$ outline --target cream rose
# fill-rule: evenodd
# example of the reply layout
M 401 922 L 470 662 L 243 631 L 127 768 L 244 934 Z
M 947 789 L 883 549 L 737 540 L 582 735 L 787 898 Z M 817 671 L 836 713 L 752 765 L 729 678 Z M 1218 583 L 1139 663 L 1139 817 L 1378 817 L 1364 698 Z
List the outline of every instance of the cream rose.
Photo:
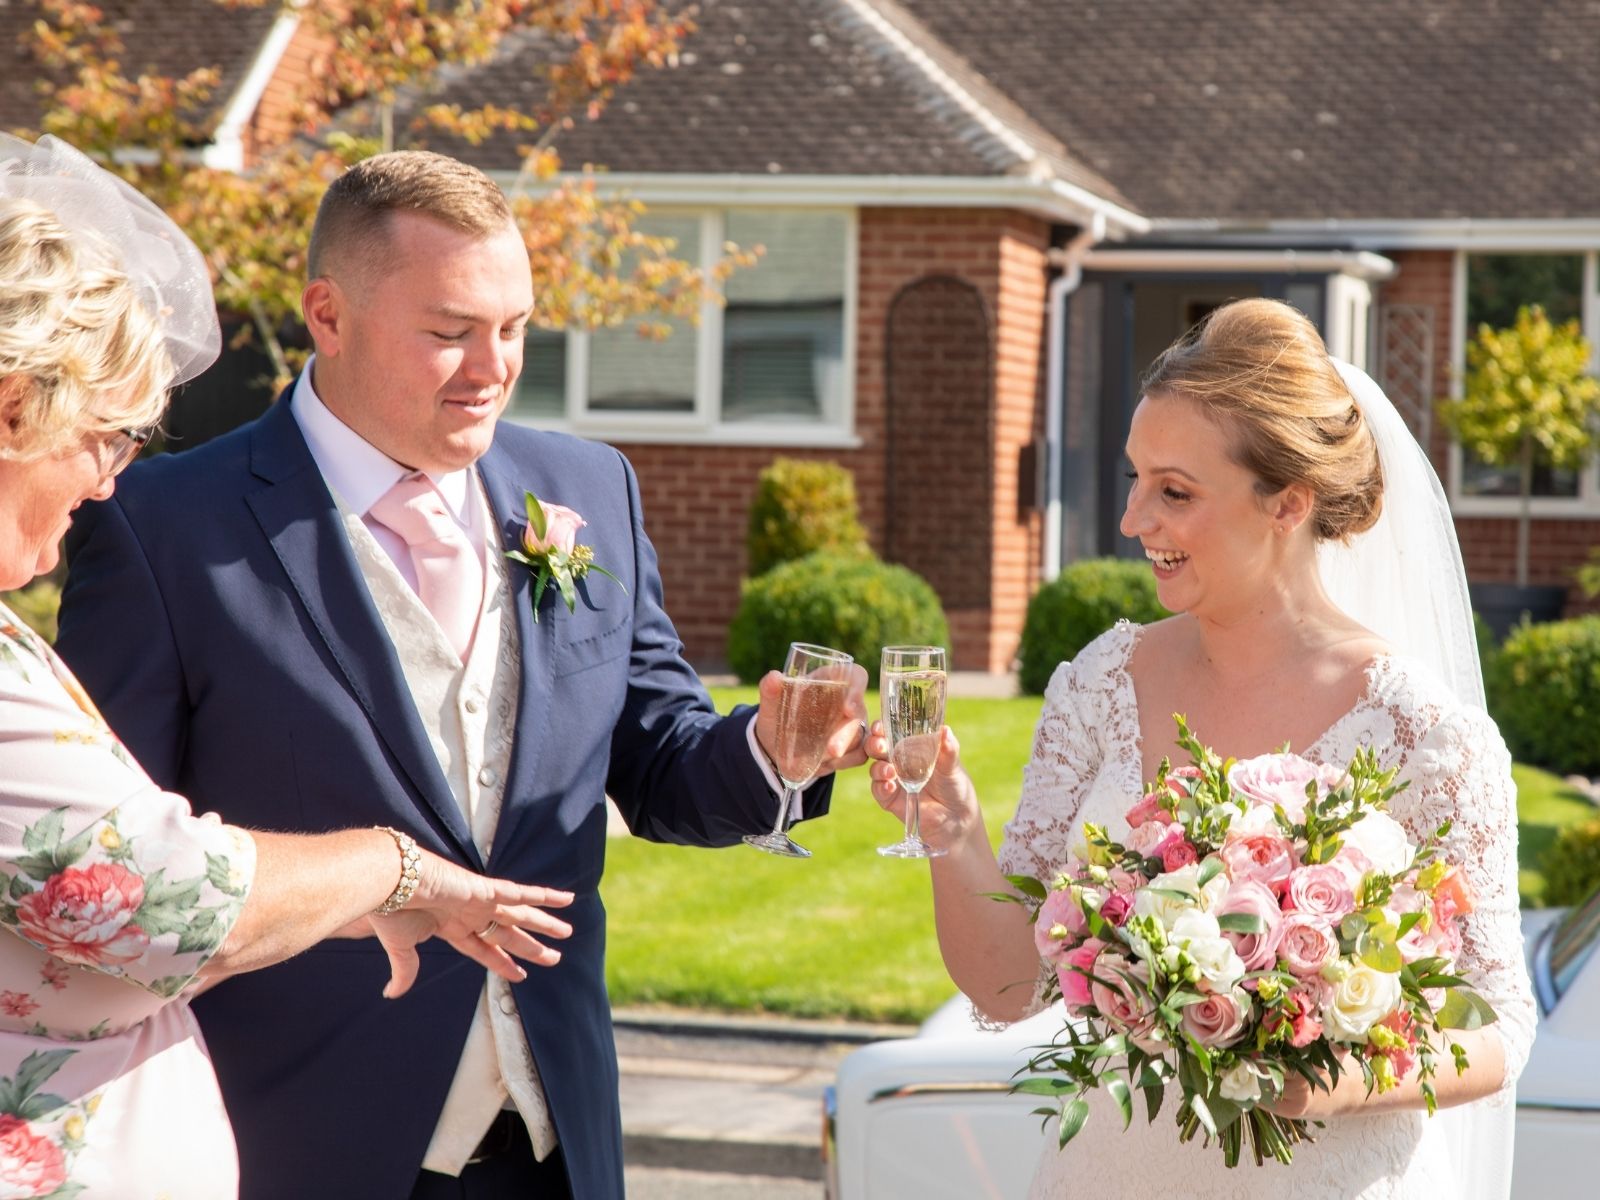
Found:
M 1169 943 L 1183 949 L 1195 963 L 1201 977 L 1218 990 L 1227 989 L 1244 976 L 1246 969 L 1232 942 L 1222 933 L 1216 917 L 1209 913 L 1191 909 L 1178 916 L 1169 932 Z
M 1392 876 L 1400 875 L 1409 866 L 1414 856 L 1414 851 L 1403 827 L 1385 812 L 1370 812 L 1342 835 L 1343 844 L 1360 852 L 1370 863 L 1371 869 Z
M 1353 1043 L 1365 1042 L 1370 1027 L 1393 1013 L 1403 997 L 1398 975 L 1380 971 L 1357 961 L 1335 986 L 1321 1008 L 1325 1034 L 1332 1039 Z
M 1242 1060 L 1221 1075 L 1219 1082 L 1219 1092 L 1226 1099 L 1242 1104 L 1253 1104 L 1261 1099 L 1261 1077 L 1247 1061 Z

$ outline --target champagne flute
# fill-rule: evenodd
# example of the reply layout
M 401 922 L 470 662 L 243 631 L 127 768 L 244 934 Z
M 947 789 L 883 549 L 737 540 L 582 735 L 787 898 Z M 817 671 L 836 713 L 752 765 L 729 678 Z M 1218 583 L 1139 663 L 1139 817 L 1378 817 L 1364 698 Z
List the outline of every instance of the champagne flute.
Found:
M 883 648 L 880 675 L 883 720 L 890 746 L 890 757 L 900 787 L 907 793 L 904 839 L 891 845 L 878 847 L 878 854 L 889 857 L 924 858 L 943 856 L 947 851 L 929 845 L 920 836 L 919 794 L 933 774 L 942 738 L 947 684 L 946 655 L 940 646 L 897 646 Z
M 744 836 L 745 843 L 772 854 L 800 858 L 811 857 L 811 852 L 795 843 L 787 834 L 788 819 L 801 791 L 816 773 L 826 752 L 828 740 L 843 720 L 853 658 L 848 654 L 824 647 L 797 642 L 790 645 L 783 671 L 782 689 L 778 702 L 773 765 L 785 789 L 771 833 Z

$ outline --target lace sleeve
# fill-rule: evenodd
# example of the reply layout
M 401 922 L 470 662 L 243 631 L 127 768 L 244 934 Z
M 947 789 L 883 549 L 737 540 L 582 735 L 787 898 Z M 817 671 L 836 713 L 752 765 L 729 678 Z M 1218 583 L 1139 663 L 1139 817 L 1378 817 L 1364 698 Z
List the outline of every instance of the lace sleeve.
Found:
M 1535 1029 L 1536 1009 L 1525 965 L 1519 914 L 1516 793 L 1509 752 L 1493 722 L 1480 709 L 1451 706 L 1396 716 L 1401 745 L 1412 745 L 1399 775 L 1411 785 L 1393 799 L 1391 811 L 1417 841 L 1449 818 L 1454 824 L 1441 845 L 1446 859 L 1466 871 L 1477 905 L 1464 924 L 1460 971 L 1495 1009 L 1505 1057 L 1507 1089 L 1525 1066 Z

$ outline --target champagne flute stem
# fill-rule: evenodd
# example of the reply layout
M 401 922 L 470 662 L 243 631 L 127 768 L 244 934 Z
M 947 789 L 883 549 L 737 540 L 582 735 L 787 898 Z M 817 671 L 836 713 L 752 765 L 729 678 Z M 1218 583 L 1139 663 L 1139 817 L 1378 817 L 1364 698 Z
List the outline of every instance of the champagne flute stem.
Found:
M 905 813 L 905 837 L 908 842 L 918 843 L 922 840 L 920 834 L 920 788 L 916 789 L 907 789 L 908 795 L 908 801 Z
M 780 837 L 786 834 L 789 814 L 799 790 L 785 785 L 772 832 L 774 837 Z

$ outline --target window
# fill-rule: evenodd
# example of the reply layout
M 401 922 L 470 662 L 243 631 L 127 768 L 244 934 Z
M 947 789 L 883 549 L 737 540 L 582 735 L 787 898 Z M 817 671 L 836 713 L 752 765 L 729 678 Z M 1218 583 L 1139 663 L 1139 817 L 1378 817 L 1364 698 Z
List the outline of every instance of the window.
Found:
M 1514 324 L 1518 310 L 1525 305 L 1541 304 L 1553 321 L 1585 320 L 1585 275 L 1593 270 L 1593 254 L 1475 254 L 1465 254 L 1465 341 L 1470 341 L 1483 323 L 1499 329 Z M 1517 470 L 1491 467 L 1462 449 L 1455 480 L 1458 498 L 1504 498 L 1516 501 L 1520 494 Z M 1600 503 L 1600 490 L 1594 484 L 1592 467 L 1584 470 L 1558 469 L 1545 462 L 1535 464 L 1532 495 L 1545 500 L 1575 502 L 1591 497 Z M 1596 333 L 1592 316 L 1584 331 L 1594 341 Z
M 853 445 L 854 217 L 849 211 L 813 209 L 731 209 L 706 212 L 651 211 L 639 223 L 644 232 L 676 238 L 678 255 L 709 268 L 726 242 L 765 250 L 753 266 L 736 271 L 725 284 L 725 304 L 706 303 L 699 323 L 670 321 L 671 335 L 659 341 L 640 336 L 632 327 L 563 334 L 531 330 L 511 416 L 533 423 L 616 440 L 725 442 L 739 444 Z

